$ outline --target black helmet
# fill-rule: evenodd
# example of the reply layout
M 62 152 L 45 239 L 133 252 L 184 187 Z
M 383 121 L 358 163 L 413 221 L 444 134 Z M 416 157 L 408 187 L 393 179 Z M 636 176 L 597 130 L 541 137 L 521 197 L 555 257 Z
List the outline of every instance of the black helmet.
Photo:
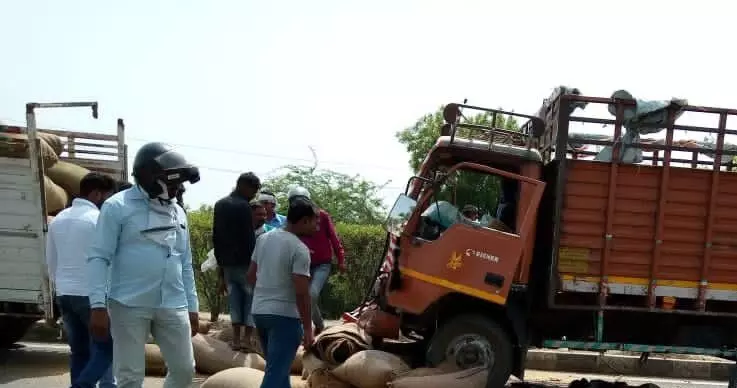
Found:
M 166 186 L 178 188 L 183 182 L 195 183 L 199 181 L 200 177 L 198 168 L 187 162 L 183 155 L 174 150 L 171 146 L 163 143 L 154 142 L 146 144 L 139 149 L 134 160 L 133 167 L 133 175 L 138 183 L 152 196 L 157 196 L 161 189 L 157 181 L 163 182 Z

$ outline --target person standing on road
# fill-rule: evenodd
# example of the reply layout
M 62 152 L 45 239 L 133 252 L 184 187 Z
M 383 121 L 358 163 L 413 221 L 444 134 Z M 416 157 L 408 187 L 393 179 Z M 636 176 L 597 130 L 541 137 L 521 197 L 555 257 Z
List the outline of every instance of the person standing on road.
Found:
M 255 244 L 256 238 L 250 201 L 254 199 L 260 187 L 260 180 L 254 173 L 248 172 L 240 175 L 237 181 L 235 190 L 229 195 L 217 201 L 214 207 L 214 212 L 212 236 L 214 251 L 218 266 L 220 283 L 227 287 L 227 291 L 233 332 L 233 341 L 230 346 L 235 350 L 248 350 L 255 345 L 251 343 L 254 325 L 250 316 L 253 293 L 252 287 L 247 281 L 246 276 Z M 241 332 L 246 341 L 244 345 L 242 341 Z
M 261 388 L 290 388 L 290 369 L 301 340 L 306 350 L 312 345 L 313 339 L 310 309 L 310 257 L 308 248 L 300 241 L 300 237 L 315 233 L 320 212 L 308 198 L 298 198 L 290 202 L 287 217 L 287 223 L 284 228 L 275 229 L 258 237 L 248 273 L 248 279 L 254 285 L 253 316 L 260 338 L 266 361 L 265 372 Z
M 259 195 L 258 200 L 263 206 L 266 211 L 266 225 L 272 228 L 280 228 L 284 226 L 286 222 L 286 217 L 280 214 L 276 213 L 276 209 L 278 204 L 275 194 L 273 192 L 262 190 Z
M 134 160 L 133 171 L 135 186 L 114 195 L 103 204 L 95 233 L 94 241 L 88 255 L 88 269 L 90 276 L 91 330 L 96 337 L 102 337 L 110 329 L 113 340 L 115 370 L 119 388 L 142 388 L 145 375 L 145 346 L 150 333 L 160 348 L 168 370 L 164 388 L 188 388 L 194 376 L 194 362 L 191 337 L 197 333 L 199 307 L 195 286 L 187 218 L 183 210 L 174 200 L 180 184 L 186 182 L 195 183 L 199 181 L 199 170 L 186 161 L 182 155 L 163 143 L 148 143 L 139 149 Z M 106 291 L 109 285 L 110 289 L 106 304 Z
M 311 314 L 315 327 L 315 335 L 319 334 L 325 327 L 324 321 L 319 306 L 319 297 L 330 274 L 333 254 L 337 257 L 338 268 L 341 272 L 345 272 L 344 250 L 335 230 L 335 227 L 328 213 L 324 209 L 319 209 L 317 229 L 315 234 L 300 236 L 301 241 L 308 247 L 311 258 L 310 275 Z M 297 198 L 310 199 L 310 193 L 306 188 L 298 186 L 291 189 L 288 193 L 288 199 L 290 203 Z
M 56 292 L 56 300 L 61 311 L 63 325 L 71 351 L 70 363 L 71 387 L 76 388 L 95 387 L 98 382 L 100 388 L 112 388 L 116 386 L 112 371 L 113 345 L 109 333 L 99 339 L 90 337 L 90 305 L 86 266 L 87 262 L 86 253 L 91 244 L 102 203 L 115 192 L 116 182 L 110 177 L 95 172 L 85 175 L 80 183 L 80 197 L 73 200 L 71 207 L 60 212 L 49 225 L 46 243 L 46 255 L 49 277 L 55 286 Z

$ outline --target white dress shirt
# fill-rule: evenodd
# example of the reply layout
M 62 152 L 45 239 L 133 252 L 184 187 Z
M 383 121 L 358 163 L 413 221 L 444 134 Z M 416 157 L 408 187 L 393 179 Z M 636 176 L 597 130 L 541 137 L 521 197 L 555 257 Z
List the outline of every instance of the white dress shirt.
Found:
M 77 198 L 72 201 L 72 206 L 60 212 L 49 225 L 46 243 L 46 255 L 49 277 L 54 282 L 57 296 L 65 295 L 82 296 L 89 296 L 89 287 L 87 277 L 87 264 L 88 250 L 93 241 L 97 221 L 100 212 L 96 205 L 85 199 Z

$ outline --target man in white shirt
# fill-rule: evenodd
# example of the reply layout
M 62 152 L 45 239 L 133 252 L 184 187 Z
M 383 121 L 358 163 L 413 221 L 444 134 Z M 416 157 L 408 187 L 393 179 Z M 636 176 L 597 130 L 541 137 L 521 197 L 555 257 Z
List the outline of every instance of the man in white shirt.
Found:
M 49 276 L 55 286 L 57 301 L 62 313 L 63 326 L 66 332 L 71 352 L 70 362 L 71 388 L 80 388 L 95 387 L 98 382 L 100 388 L 116 388 L 115 380 L 112 375 L 112 341 L 109 337 L 104 341 L 93 339 L 90 334 L 90 314 L 89 289 L 87 277 L 87 251 L 93 238 L 99 213 L 99 208 L 106 199 L 114 193 L 117 185 L 111 177 L 96 173 L 89 173 L 80 181 L 80 197 L 73 200 L 71 207 L 60 212 L 49 225 L 46 243 L 46 256 Z

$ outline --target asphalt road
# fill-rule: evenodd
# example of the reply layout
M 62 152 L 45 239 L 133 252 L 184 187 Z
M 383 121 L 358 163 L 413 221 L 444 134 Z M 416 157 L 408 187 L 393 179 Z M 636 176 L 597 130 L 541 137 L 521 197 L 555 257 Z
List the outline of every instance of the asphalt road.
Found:
M 7 388 L 37 387 L 54 388 L 65 388 L 69 386 L 69 376 L 67 372 L 68 347 L 60 344 L 36 343 L 23 343 L 19 349 L 0 351 L 0 387 Z M 583 377 L 590 380 L 599 379 L 612 382 L 621 380 L 635 386 L 647 383 L 653 383 L 662 388 L 702 388 L 727 387 L 727 382 L 687 381 L 653 378 L 620 378 L 612 376 L 578 375 L 563 373 L 536 371 L 527 371 L 528 382 L 540 384 L 549 387 L 566 387 L 570 381 Z M 153 377 L 147 377 L 145 384 L 145 388 L 158 388 L 163 386 L 163 378 Z M 199 376 L 191 387 L 199 387 L 205 377 Z

